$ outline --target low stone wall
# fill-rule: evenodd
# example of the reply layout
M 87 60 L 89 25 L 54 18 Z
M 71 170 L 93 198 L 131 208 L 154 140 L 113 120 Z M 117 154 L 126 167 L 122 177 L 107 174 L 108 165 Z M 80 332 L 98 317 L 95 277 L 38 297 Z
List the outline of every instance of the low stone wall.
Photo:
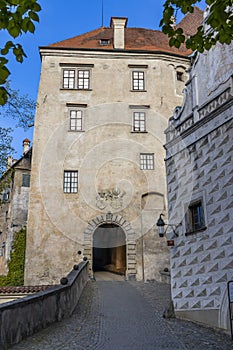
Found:
M 54 286 L 48 289 L 23 298 L 0 305 L 0 350 L 7 350 L 10 346 L 19 342 L 23 339 L 29 336 L 55 322 L 70 316 L 73 312 L 77 304 L 81 294 L 88 280 L 88 261 L 79 264 L 76 270 L 77 264 L 67 277 L 62 279 L 62 283 L 66 283 L 66 284 Z

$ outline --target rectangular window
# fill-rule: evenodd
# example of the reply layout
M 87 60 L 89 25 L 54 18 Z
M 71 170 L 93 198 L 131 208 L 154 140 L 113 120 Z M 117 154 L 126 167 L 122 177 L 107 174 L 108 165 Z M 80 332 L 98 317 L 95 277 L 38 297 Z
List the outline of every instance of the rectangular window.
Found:
M 78 191 L 78 171 L 64 171 L 64 180 L 63 185 L 64 193 L 77 193 Z
M 140 156 L 140 169 L 143 170 L 153 170 L 154 168 L 154 154 L 152 153 L 141 153 Z
M 78 70 L 78 89 L 90 89 L 90 70 Z
M 145 90 L 145 81 L 144 72 L 142 71 L 133 71 L 132 74 L 132 89 L 136 91 L 140 91 Z
M 75 87 L 75 70 L 68 69 L 64 69 L 63 72 L 63 88 L 72 89 L 76 88 Z
M 82 131 L 83 129 L 83 112 L 80 110 L 70 110 L 70 131 Z
M 22 174 L 22 187 L 30 187 L 30 174 Z
M 133 131 L 136 132 L 145 132 L 146 130 L 146 116 L 145 112 L 133 112 Z
M 204 214 L 203 205 L 201 200 L 195 202 L 190 204 L 186 213 L 186 231 L 189 232 L 193 232 L 204 229 L 205 227 L 205 223 Z

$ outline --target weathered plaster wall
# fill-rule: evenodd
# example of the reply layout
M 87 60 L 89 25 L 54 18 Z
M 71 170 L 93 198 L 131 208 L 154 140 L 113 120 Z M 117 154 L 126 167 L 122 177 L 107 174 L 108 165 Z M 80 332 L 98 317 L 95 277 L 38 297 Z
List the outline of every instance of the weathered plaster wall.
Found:
M 163 147 L 164 141 L 164 130 L 167 124 L 167 118 L 172 112 L 174 105 L 180 104 L 182 96 L 176 92 L 176 80 L 175 66 L 182 65 L 185 69 L 189 65 L 188 60 L 164 55 L 69 51 L 42 49 L 42 67 L 34 135 L 33 158 L 28 227 L 25 277 L 27 284 L 40 283 L 42 284 L 57 280 L 61 273 L 66 273 L 77 258 L 77 251 L 81 250 L 92 260 L 92 230 L 86 242 L 84 233 L 88 228 L 90 222 L 101 215 L 105 217 L 108 211 L 120 216 L 131 225 L 133 237 L 126 232 L 126 240 L 136 246 L 134 269 L 137 278 L 142 278 L 142 254 L 140 244 L 142 235 L 145 235 L 145 241 L 153 242 L 152 236 L 157 234 L 154 228 L 159 213 L 166 210 L 166 193 L 165 170 L 163 161 L 165 154 Z M 66 90 L 61 89 L 61 64 L 93 64 L 91 79 L 91 91 Z M 158 242 L 154 244 L 154 256 L 151 246 L 144 243 L 144 273 L 147 279 L 159 278 L 159 268 L 168 266 L 168 250 L 165 243 Z M 122 207 L 114 209 L 109 205 L 102 209 L 98 209 L 96 196 L 100 190 L 117 188 L 124 193 Z M 84 132 L 69 132 L 68 103 L 86 104 L 84 111 Z M 146 92 L 131 92 L 131 69 L 128 65 L 144 65 L 149 64 L 146 70 Z M 146 106 L 147 120 L 147 133 L 132 133 L 132 110 L 131 106 Z M 63 171 L 72 170 L 79 170 L 79 189 L 77 194 L 63 194 Z M 140 153 L 149 153 L 155 154 L 155 171 L 140 171 Z M 148 213 L 146 209 L 142 212 L 142 195 L 151 192 L 156 193 L 163 202 L 155 200 Z

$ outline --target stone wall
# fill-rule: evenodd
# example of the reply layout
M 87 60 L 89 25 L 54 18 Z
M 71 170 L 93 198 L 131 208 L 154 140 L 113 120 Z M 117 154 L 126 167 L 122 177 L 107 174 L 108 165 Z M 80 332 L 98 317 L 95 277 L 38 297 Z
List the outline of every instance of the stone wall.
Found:
M 166 188 L 163 144 L 165 143 L 164 130 L 167 125 L 167 117 L 171 114 L 173 107 L 182 101 L 181 86 L 184 82 L 176 82 L 176 67 L 183 67 L 185 74 L 189 66 L 189 58 L 150 52 L 110 52 L 71 50 L 67 56 L 67 50 L 59 49 L 41 48 L 42 64 L 37 113 L 35 123 L 30 200 L 28 220 L 25 274 L 26 284 L 48 284 L 69 270 L 76 260 L 78 251 L 87 256 L 92 266 L 93 234 L 100 224 L 110 223 L 120 226 L 124 231 L 126 238 L 127 261 L 126 278 L 149 279 L 160 279 L 159 271 L 169 265 L 169 251 L 164 241 L 159 240 L 155 224 L 160 212 L 166 212 Z M 62 89 L 62 69 L 67 66 L 78 66 L 91 68 L 91 90 Z M 146 91 L 131 91 L 131 79 L 132 65 L 138 67 L 146 67 Z M 69 131 L 69 110 L 72 105 L 83 109 L 83 131 Z M 64 193 L 63 186 L 64 170 L 78 170 L 78 193 Z M 146 132 L 134 132 L 132 126 L 132 114 L 135 109 L 146 113 Z M 154 169 L 144 171 L 140 167 L 140 153 L 154 153 Z M 111 192 L 116 188 L 122 193 L 121 203 L 112 203 L 108 196 L 102 203 L 98 195 L 101 192 Z M 105 220 L 108 212 L 112 214 L 112 221 Z M 121 222 L 126 222 L 131 227 L 125 227 Z
M 79 264 L 79 270 L 73 269 L 67 277 L 68 281 L 67 285 L 60 285 L 52 287 L 49 289 L 17 300 L 0 305 L 0 349 L 4 350 L 8 349 L 11 345 L 19 342 L 23 339 L 44 328 L 53 323 L 70 316 L 74 310 L 79 300 L 81 294 L 88 280 L 88 262 L 83 262 Z

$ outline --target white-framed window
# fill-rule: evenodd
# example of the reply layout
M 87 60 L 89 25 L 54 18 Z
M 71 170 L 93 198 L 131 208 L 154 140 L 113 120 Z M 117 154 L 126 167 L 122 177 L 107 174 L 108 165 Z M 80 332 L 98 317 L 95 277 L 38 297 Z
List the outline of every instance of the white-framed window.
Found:
M 74 64 L 70 65 L 65 63 L 59 63 L 62 68 L 62 80 L 61 85 L 62 89 L 67 89 L 86 90 L 90 90 L 91 88 L 91 76 L 92 68 L 95 66 L 92 64 Z
M 205 221 L 204 208 L 203 201 L 201 198 L 191 202 L 187 207 L 185 215 L 185 224 L 186 234 L 192 233 L 198 231 L 204 230 L 206 228 Z
M 132 131 L 135 132 L 145 132 L 146 130 L 146 113 L 142 111 L 135 111 L 133 112 L 133 116 Z
M 71 109 L 69 110 L 70 124 L 70 131 L 82 131 L 83 129 L 83 111 L 78 109 Z
M 145 72 L 143 71 L 138 71 L 134 70 L 136 71 L 132 71 L 132 90 L 135 91 L 144 91 L 145 89 Z
M 69 121 L 68 130 L 74 132 L 79 132 L 84 131 L 84 119 L 86 115 L 86 113 L 85 109 L 87 108 L 87 104 L 71 103 L 66 103 L 67 109 L 67 114 Z
M 64 173 L 63 185 L 63 189 L 64 193 L 77 193 L 78 191 L 78 171 L 70 170 L 65 170 Z
M 75 69 L 63 69 L 63 82 L 62 87 L 65 89 L 75 89 Z
M 154 170 L 154 153 L 141 153 L 140 156 L 140 169 L 143 170 Z
M 90 89 L 90 70 L 78 69 L 77 74 L 77 88 L 80 89 L 86 90 Z

